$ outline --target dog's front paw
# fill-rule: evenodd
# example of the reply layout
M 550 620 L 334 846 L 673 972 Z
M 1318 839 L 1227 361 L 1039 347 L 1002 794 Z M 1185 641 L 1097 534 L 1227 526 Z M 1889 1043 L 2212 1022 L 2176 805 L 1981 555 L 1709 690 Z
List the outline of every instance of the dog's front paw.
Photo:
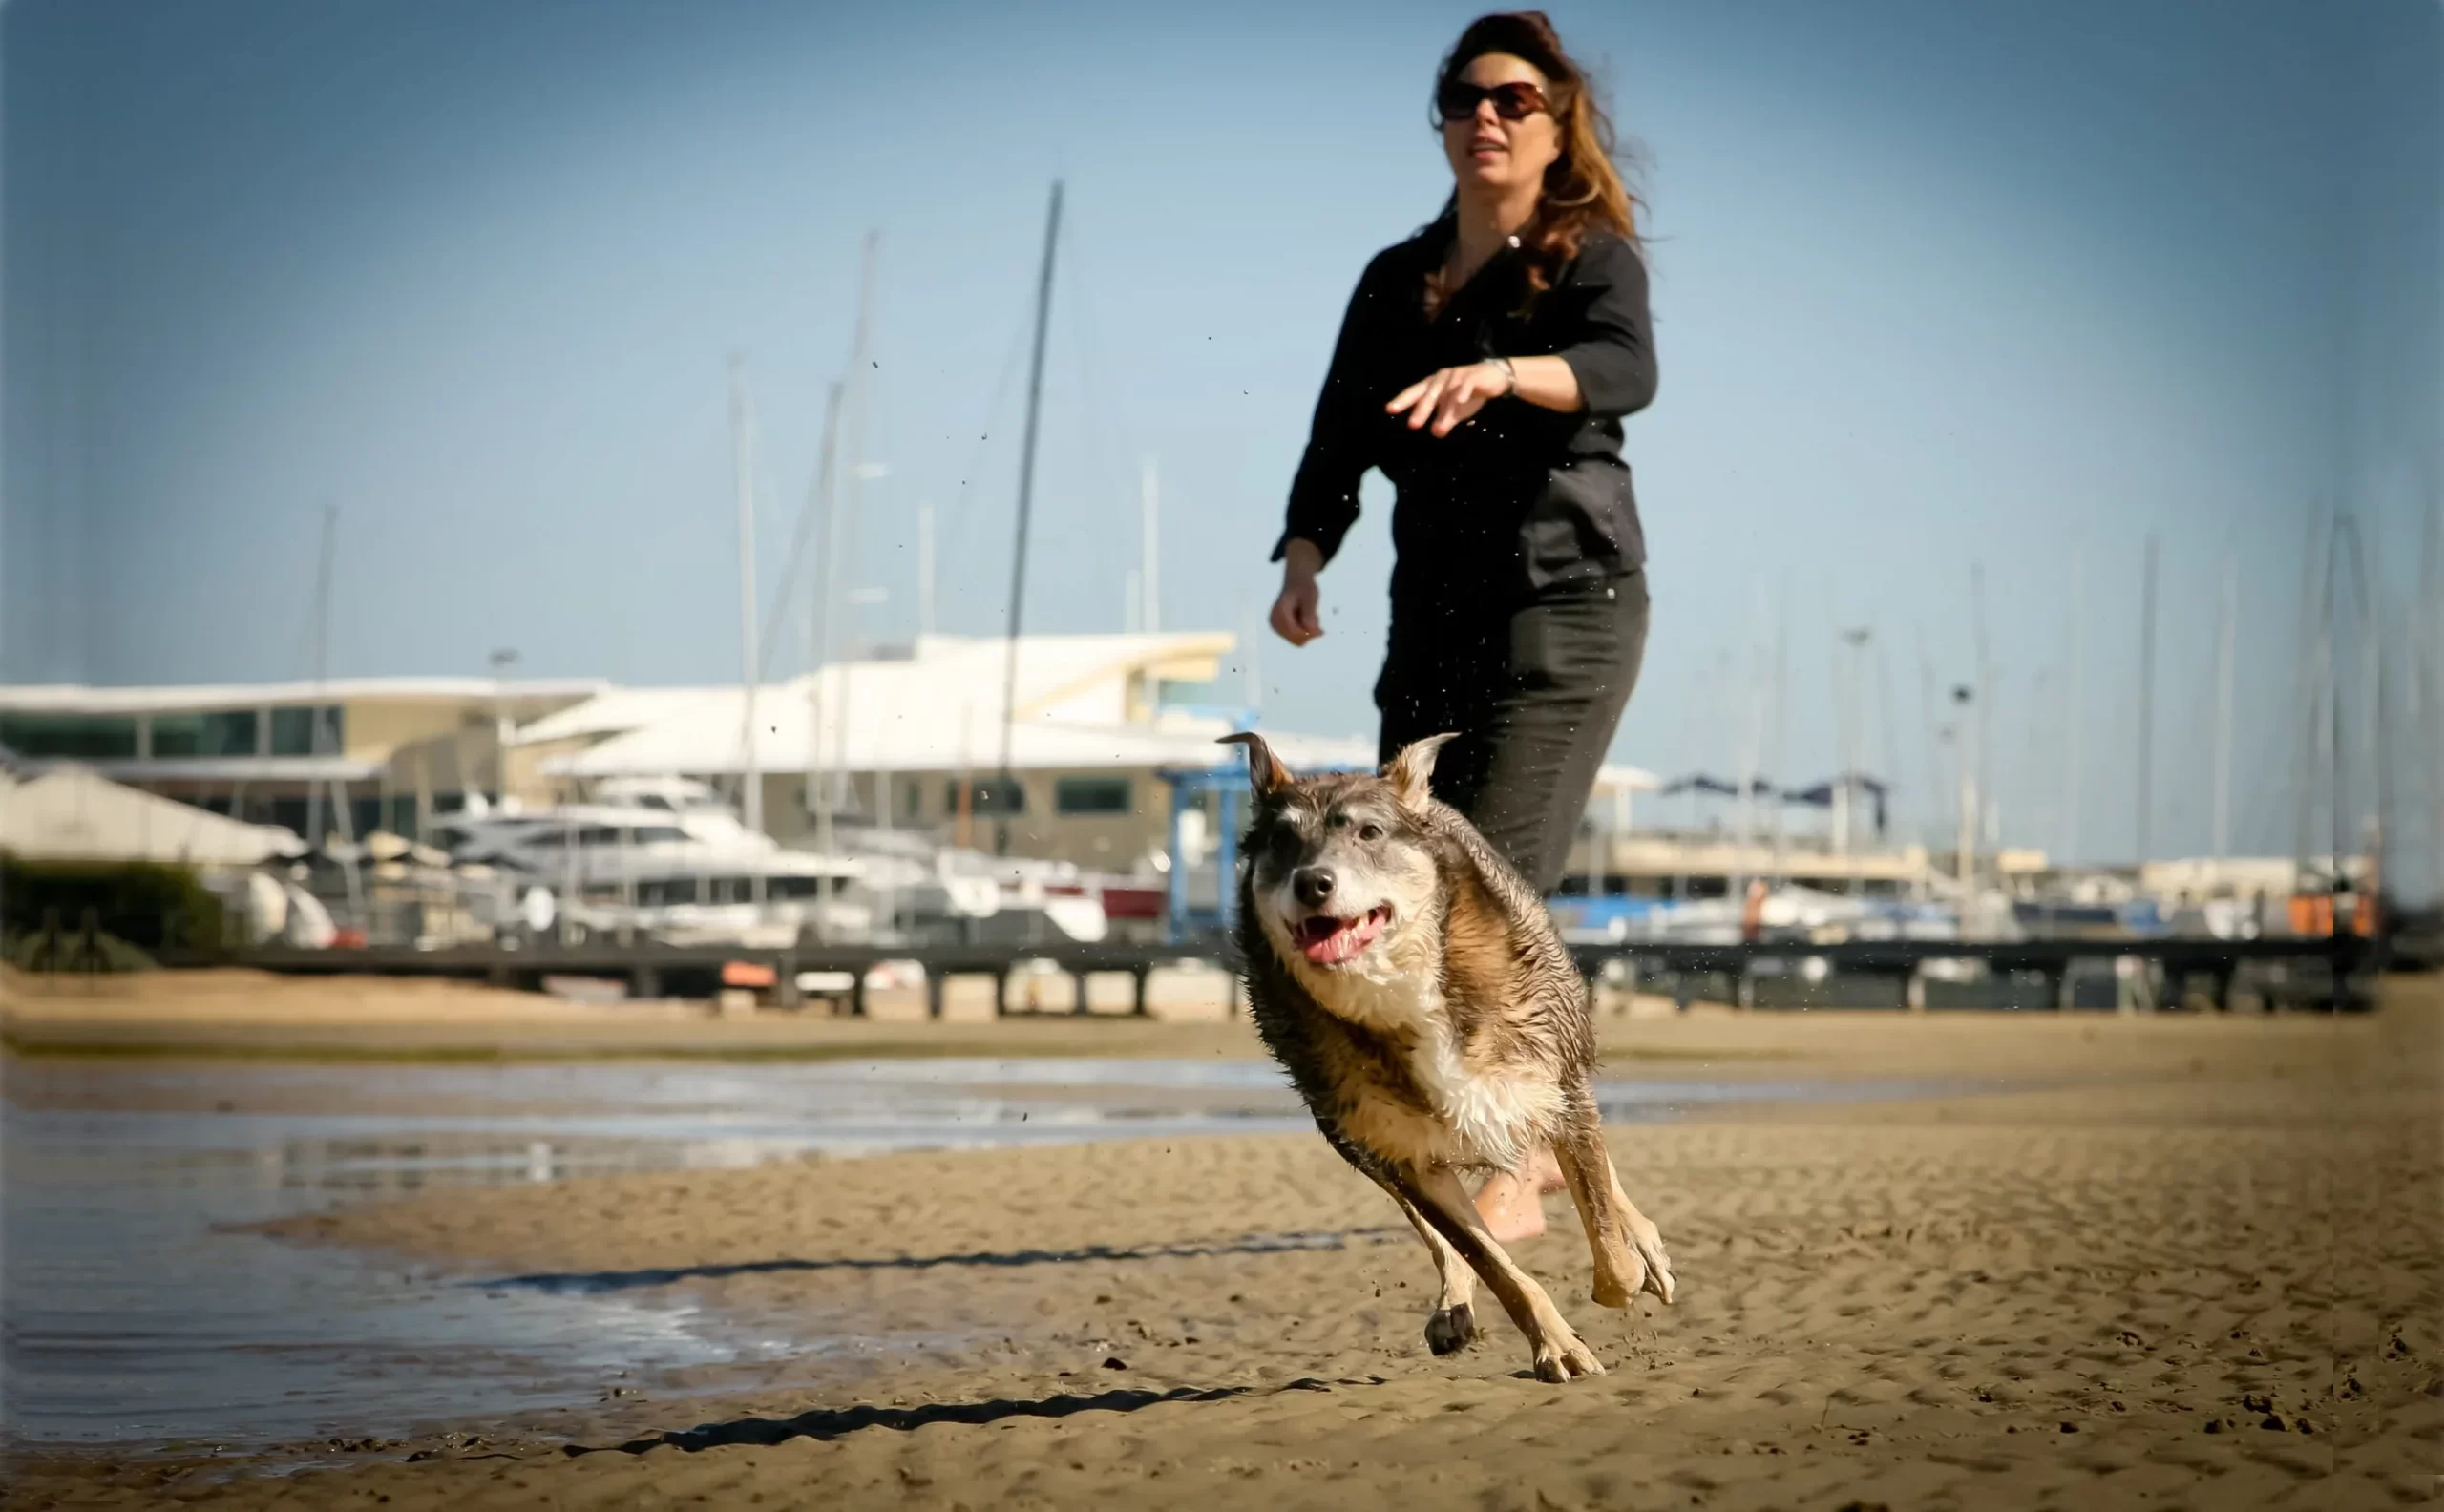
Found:
M 1598 1267 L 1590 1295 L 1596 1304 L 1609 1308 L 1626 1308 L 1639 1292 L 1652 1294 L 1668 1305 L 1673 1299 L 1676 1284 L 1661 1237 L 1649 1223 L 1642 1232 L 1633 1231 L 1631 1245 L 1616 1267 Z
M 1566 1332 L 1557 1337 L 1545 1342 L 1538 1347 L 1533 1361 L 1534 1374 L 1540 1381 L 1558 1383 L 1604 1374 L 1604 1368 L 1587 1346 L 1572 1334 Z
M 1424 1329 L 1425 1337 L 1431 1351 L 1437 1356 L 1448 1355 L 1466 1347 L 1476 1339 L 1477 1332 L 1471 1305 L 1462 1303 L 1436 1312 L 1429 1316 Z
M 1651 1293 L 1669 1306 L 1673 1299 L 1676 1283 L 1665 1247 L 1658 1230 L 1651 1222 L 1632 1225 L 1632 1240 L 1637 1258 L 1644 1264 L 1645 1273 L 1641 1290 Z

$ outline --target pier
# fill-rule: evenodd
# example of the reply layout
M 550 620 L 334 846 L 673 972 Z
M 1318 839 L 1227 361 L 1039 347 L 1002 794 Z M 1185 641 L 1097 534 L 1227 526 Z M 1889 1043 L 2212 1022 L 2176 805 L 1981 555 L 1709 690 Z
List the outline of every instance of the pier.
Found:
M 2146 984 L 2145 1000 L 2172 1008 L 2199 1002 L 2228 1010 L 2239 981 L 2278 985 L 2266 999 L 2317 1008 L 2362 1009 L 2368 998 L 2352 985 L 2377 964 L 2377 947 L 2357 935 L 2229 939 L 2199 937 L 1719 943 L 1628 942 L 1573 945 L 1572 954 L 1587 976 L 1678 999 L 1728 1000 L 1742 1008 L 2068 1009 L 2122 1005 L 2084 1000 L 2076 984 L 2122 974 Z M 864 1014 L 868 974 L 887 962 L 912 962 L 923 968 L 929 1016 L 942 1017 L 947 981 L 963 976 L 994 978 L 996 1015 L 1009 1014 L 1012 977 L 1047 966 L 1072 978 L 1075 1014 L 1086 1013 L 1089 976 L 1126 974 L 1133 982 L 1133 1013 L 1148 1015 L 1147 977 L 1165 967 L 1233 969 L 1229 940 L 1209 936 L 1171 943 L 1044 941 L 982 945 L 809 945 L 780 949 L 603 942 L 451 948 L 258 949 L 205 957 L 165 951 L 165 966 L 233 965 L 284 974 L 440 976 L 538 991 L 547 977 L 587 977 L 621 983 L 633 998 L 711 997 L 725 985 L 769 986 L 776 1007 L 801 1009 L 809 998 L 837 999 L 853 1015 Z M 1981 963 L 1978 980 L 1953 980 L 1946 963 Z

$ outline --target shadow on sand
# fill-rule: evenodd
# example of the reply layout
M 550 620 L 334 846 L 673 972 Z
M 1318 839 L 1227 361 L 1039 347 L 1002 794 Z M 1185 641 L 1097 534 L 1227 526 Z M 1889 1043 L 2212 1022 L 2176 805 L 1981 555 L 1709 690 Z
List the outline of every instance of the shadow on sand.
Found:
M 1337 1388 L 1382 1384 L 1382 1376 L 1327 1381 L 1306 1377 L 1276 1387 L 1176 1387 L 1169 1390 L 1119 1389 L 1087 1395 L 1064 1394 L 1037 1399 L 1000 1398 L 971 1403 L 933 1403 L 916 1407 L 855 1406 L 836 1409 L 815 1409 L 786 1418 L 752 1418 L 646 1436 L 614 1445 L 565 1445 L 562 1452 L 570 1457 L 607 1452 L 641 1454 L 667 1446 L 691 1453 L 732 1445 L 771 1446 L 805 1437 L 825 1441 L 874 1427 L 907 1431 L 936 1423 L 985 1424 L 1015 1418 L 1061 1418 L 1090 1411 L 1127 1413 L 1170 1402 L 1207 1402 L 1292 1391 L 1328 1392 Z
M 1384 1244 L 1413 1237 L 1408 1228 L 1382 1228 L 1247 1235 L 1236 1239 L 1121 1247 L 1097 1245 L 1065 1250 L 1032 1250 L 920 1256 L 782 1259 L 643 1270 L 531 1273 L 469 1281 L 463 1285 L 478 1289 L 521 1288 L 556 1293 L 589 1294 L 744 1275 L 806 1271 L 924 1270 L 942 1268 L 1010 1268 L 1105 1261 L 1137 1261 L 1306 1250 L 1338 1250 L 1359 1243 Z

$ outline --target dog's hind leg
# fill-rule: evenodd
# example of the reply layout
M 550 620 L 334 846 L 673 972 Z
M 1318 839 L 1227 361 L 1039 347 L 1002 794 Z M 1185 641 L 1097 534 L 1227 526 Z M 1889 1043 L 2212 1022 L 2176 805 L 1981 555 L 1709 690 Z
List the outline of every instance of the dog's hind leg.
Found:
M 1572 1096 L 1566 1114 L 1567 1128 L 1554 1145 L 1590 1243 L 1594 1271 L 1592 1299 L 1604 1307 L 1622 1308 L 1642 1290 L 1669 1304 L 1675 1283 L 1659 1231 L 1629 1200 L 1618 1183 L 1592 1100 L 1583 1090 Z
M 1438 1274 L 1439 1293 L 1435 1308 L 1424 1327 L 1425 1338 L 1434 1355 L 1446 1355 L 1464 1348 L 1478 1336 L 1472 1307 L 1474 1276 L 1467 1264 L 1401 1190 L 1393 1182 L 1378 1179 L 1416 1229 L 1433 1256 Z
M 1398 1169 L 1390 1177 L 1406 1199 L 1488 1287 L 1531 1345 L 1534 1374 L 1542 1380 L 1558 1382 L 1603 1373 L 1603 1366 L 1569 1325 L 1541 1286 L 1515 1264 L 1489 1232 L 1457 1174 L 1446 1168 L 1424 1172 Z

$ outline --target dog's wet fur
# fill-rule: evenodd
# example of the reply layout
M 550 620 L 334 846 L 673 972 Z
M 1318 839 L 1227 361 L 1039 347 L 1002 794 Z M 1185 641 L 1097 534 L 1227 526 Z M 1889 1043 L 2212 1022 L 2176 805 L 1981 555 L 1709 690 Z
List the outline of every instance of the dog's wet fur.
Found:
M 1642 1290 L 1669 1303 L 1675 1284 L 1660 1234 L 1623 1194 L 1604 1143 L 1591 1083 L 1594 1048 L 1590 991 L 1538 897 L 1462 815 L 1428 793 L 1440 735 L 1409 746 L 1380 772 L 1293 777 L 1259 736 L 1242 733 L 1255 802 L 1238 884 L 1237 935 L 1255 1025 L 1335 1149 L 1392 1196 L 1434 1255 L 1441 1292 L 1424 1332 L 1435 1354 L 1451 1354 L 1474 1339 L 1473 1279 L 1482 1279 L 1530 1343 L 1536 1376 L 1556 1382 L 1603 1372 L 1540 1285 L 1514 1263 L 1486 1228 L 1462 1181 L 1463 1173 L 1524 1170 L 1539 1148 L 1551 1148 L 1567 1179 L 1593 1253 L 1595 1302 L 1623 1308 Z

